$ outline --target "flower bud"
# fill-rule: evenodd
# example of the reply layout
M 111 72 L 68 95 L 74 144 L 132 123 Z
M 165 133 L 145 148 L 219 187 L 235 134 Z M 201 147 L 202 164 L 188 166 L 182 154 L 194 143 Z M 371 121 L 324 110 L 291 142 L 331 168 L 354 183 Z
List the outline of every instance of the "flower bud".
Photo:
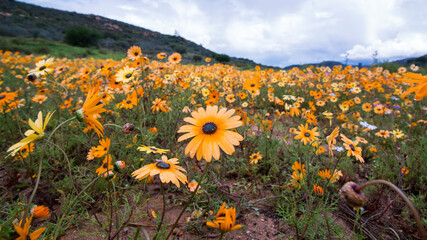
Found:
M 354 182 L 346 182 L 342 187 L 339 192 L 340 198 L 346 202 L 346 203 L 352 207 L 356 208 L 360 208 L 361 207 L 365 204 L 367 200 L 363 192 L 358 190 L 358 185 Z
M 126 134 L 127 135 L 131 134 L 135 129 L 135 128 L 134 124 L 130 123 L 126 123 L 122 128 L 122 132 Z
M 27 75 L 26 78 L 29 82 L 35 82 L 33 81 L 37 80 L 38 76 L 36 74 L 32 73 L 31 73 Z
M 85 117 L 84 114 L 83 109 L 78 109 L 80 110 L 75 111 L 75 114 L 78 120 L 78 121 L 83 122 Z
M 122 170 L 125 166 L 126 165 L 124 161 L 116 161 L 114 164 L 114 170 L 118 171 Z

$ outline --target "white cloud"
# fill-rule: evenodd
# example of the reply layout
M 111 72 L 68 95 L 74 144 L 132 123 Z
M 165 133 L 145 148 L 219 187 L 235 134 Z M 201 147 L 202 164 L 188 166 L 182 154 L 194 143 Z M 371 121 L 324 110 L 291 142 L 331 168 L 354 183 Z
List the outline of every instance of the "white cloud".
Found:
M 372 58 L 373 53 L 378 50 L 378 58 L 387 59 L 391 59 L 397 57 L 403 57 L 418 56 L 427 53 L 427 35 L 419 33 L 410 33 L 408 34 L 399 34 L 396 38 L 383 41 L 377 40 L 370 44 L 366 45 L 357 44 L 351 49 L 347 51 L 351 59 L 365 59 Z M 344 56 L 345 54 L 340 55 Z

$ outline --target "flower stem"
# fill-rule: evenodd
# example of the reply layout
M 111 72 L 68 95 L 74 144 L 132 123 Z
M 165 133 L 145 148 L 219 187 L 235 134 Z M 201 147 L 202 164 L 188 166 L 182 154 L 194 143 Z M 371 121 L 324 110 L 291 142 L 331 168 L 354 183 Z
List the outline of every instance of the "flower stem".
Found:
M 225 232 L 221 232 L 221 234 L 219 238 L 219 240 L 222 240 Z
M 173 232 L 175 228 L 183 214 L 186 209 L 192 201 L 199 188 L 201 183 L 206 175 L 207 172 L 210 165 L 210 162 L 207 162 L 207 164 L 203 173 L 200 180 L 199 180 L 198 184 L 196 188 L 192 194 L 189 200 L 188 200 L 183 208 L 180 213 L 177 219 L 173 225 L 171 229 L 165 239 L 168 240 L 170 236 Z
M 402 198 L 413 214 L 418 226 L 420 232 L 421 238 L 422 239 L 427 239 L 427 234 L 424 228 L 422 221 L 418 212 L 411 201 L 409 199 L 402 190 L 390 182 L 385 180 L 373 180 L 365 183 L 359 186 L 354 190 L 357 191 L 361 191 L 365 188 L 371 185 L 376 184 L 378 183 L 383 184 L 388 186 L 397 192 L 400 197 Z
M 153 240 L 156 240 L 159 234 L 161 227 L 162 226 L 165 214 L 166 199 L 164 191 L 164 186 L 162 181 L 161 184 L 161 190 L 163 198 L 163 206 L 161 218 L 156 231 L 156 235 Z
M 52 131 L 47 140 L 42 150 L 42 153 L 39 161 L 39 165 L 36 182 L 35 186 L 26 206 L 26 208 L 23 216 L 22 221 L 21 227 L 24 227 L 26 220 L 27 217 L 29 213 L 31 203 L 37 191 L 39 185 L 42 168 L 43 160 L 44 160 L 45 150 L 50 139 L 53 135 L 60 127 L 66 123 L 76 119 L 76 117 L 73 117 L 65 121 L 60 124 Z

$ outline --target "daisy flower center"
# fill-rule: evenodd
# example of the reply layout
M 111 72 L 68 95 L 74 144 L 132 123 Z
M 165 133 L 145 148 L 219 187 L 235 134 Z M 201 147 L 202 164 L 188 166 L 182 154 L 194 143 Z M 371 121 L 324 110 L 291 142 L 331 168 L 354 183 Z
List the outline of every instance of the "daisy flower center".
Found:
M 157 151 L 158 149 L 154 147 L 150 147 L 149 149 L 153 151 Z
M 132 102 L 129 100 L 125 103 L 130 104 Z
M 355 151 L 355 146 L 354 148 L 353 144 L 349 144 L 350 149 L 353 151 Z
M 133 75 L 130 73 L 129 73 L 125 75 L 125 78 L 129 78 Z
M 39 69 L 39 71 L 41 71 L 47 68 L 45 67 L 47 66 L 41 66 Z
M 211 135 L 209 134 L 214 134 L 217 130 L 217 126 L 216 124 L 212 122 L 207 122 L 209 123 L 205 123 L 202 128 L 203 133 L 207 134 Z
M 311 134 L 307 132 L 305 133 L 304 134 L 305 137 L 310 137 L 311 135 Z
M 7 96 L 4 95 L 0 95 L 0 100 L 5 98 Z
M 254 87 L 255 87 L 255 84 L 252 84 L 249 86 Z
M 170 164 L 166 163 L 166 162 L 161 161 L 157 163 L 156 162 L 156 167 L 162 169 L 170 169 Z

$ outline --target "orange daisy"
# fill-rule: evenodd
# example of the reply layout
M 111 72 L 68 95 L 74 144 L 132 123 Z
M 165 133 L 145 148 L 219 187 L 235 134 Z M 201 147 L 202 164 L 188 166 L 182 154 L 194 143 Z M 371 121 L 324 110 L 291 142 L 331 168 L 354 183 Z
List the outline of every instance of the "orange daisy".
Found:
M 196 154 L 198 161 L 203 157 L 206 161 L 210 162 L 213 156 L 217 161 L 220 156 L 220 147 L 226 154 L 231 155 L 235 150 L 234 146 L 238 146 L 243 139 L 242 135 L 230 130 L 243 125 L 244 124 L 240 121 L 240 116 L 231 116 L 235 113 L 235 109 L 227 110 L 225 107 L 218 110 L 218 106 L 207 106 L 206 110 L 201 108 L 191 113 L 192 117 L 184 118 L 184 121 L 193 125 L 183 125 L 177 132 L 179 133 L 187 133 L 178 138 L 178 142 L 191 138 L 193 138 L 188 144 L 185 150 L 185 154 L 189 154 L 193 158 Z
M 177 158 L 173 158 L 169 159 L 164 155 L 162 155 L 161 160 L 157 160 L 157 163 L 149 164 L 133 172 L 132 176 L 139 180 L 141 180 L 149 176 L 154 177 L 152 176 L 159 175 L 160 179 L 162 183 L 167 183 L 171 182 L 179 188 L 181 182 L 186 185 L 187 181 L 187 177 L 181 172 L 186 172 L 185 168 L 175 165 L 179 163 Z
M 96 119 L 99 118 L 99 114 L 106 111 L 107 110 L 103 108 L 105 104 L 99 104 L 102 98 L 103 98 L 102 95 L 98 95 L 99 91 L 98 87 L 92 87 L 89 91 L 86 99 L 81 109 L 80 109 L 76 111 L 77 119 L 82 122 L 83 121 L 87 123 L 89 129 L 94 129 L 100 138 L 101 137 L 103 136 L 103 127 L 101 123 Z

